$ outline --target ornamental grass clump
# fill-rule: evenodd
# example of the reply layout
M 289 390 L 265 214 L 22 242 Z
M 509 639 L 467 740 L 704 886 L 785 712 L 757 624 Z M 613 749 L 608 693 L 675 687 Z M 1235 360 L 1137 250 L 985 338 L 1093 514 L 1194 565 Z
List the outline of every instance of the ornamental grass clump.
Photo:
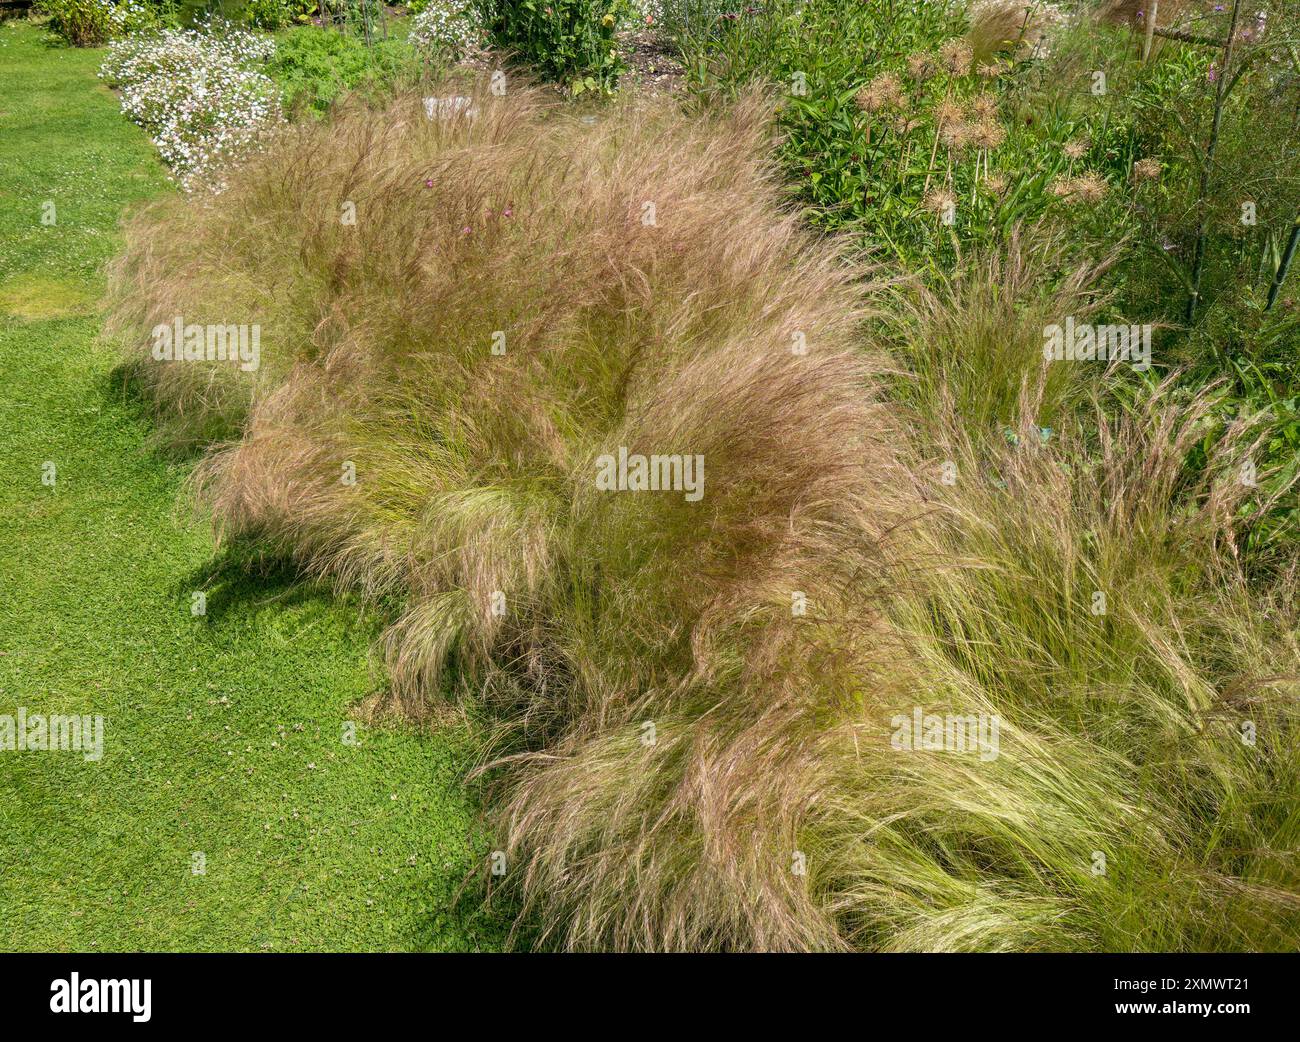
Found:
M 417 712 L 459 697 L 486 716 L 481 768 L 490 834 L 531 940 L 566 949 L 771 950 L 1177 949 L 1296 946 L 1296 752 L 1294 603 L 1252 594 L 1238 576 L 1231 532 L 1242 495 L 1229 466 L 1253 444 L 1244 420 L 1193 470 L 1205 408 L 1158 389 L 1085 438 L 1083 382 L 1044 379 L 1037 318 L 1090 300 L 1082 279 L 1054 297 L 1026 261 L 970 270 L 963 278 L 1001 278 L 1003 288 L 880 297 L 834 243 L 813 238 L 787 209 L 771 156 L 771 99 L 747 92 L 733 108 L 688 118 L 667 104 L 613 105 L 588 123 L 518 82 L 500 96 L 484 84 L 433 89 L 468 102 L 431 108 L 415 96 L 288 128 L 266 151 L 227 171 L 222 196 L 161 199 L 136 217 L 111 278 L 111 320 L 165 441 L 205 450 L 194 485 L 224 541 L 244 541 L 392 611 L 379 647 L 394 694 Z M 154 329 L 183 322 L 260 324 L 258 366 L 156 358 Z M 1016 319 L 1014 348 L 997 348 L 1021 373 L 971 416 L 946 404 L 982 402 L 973 384 L 972 315 L 992 300 Z M 945 747 L 947 719 L 976 722 L 974 746 Z M 928 348 L 930 374 L 917 381 L 907 369 Z M 1056 431 L 1042 436 L 1049 399 Z

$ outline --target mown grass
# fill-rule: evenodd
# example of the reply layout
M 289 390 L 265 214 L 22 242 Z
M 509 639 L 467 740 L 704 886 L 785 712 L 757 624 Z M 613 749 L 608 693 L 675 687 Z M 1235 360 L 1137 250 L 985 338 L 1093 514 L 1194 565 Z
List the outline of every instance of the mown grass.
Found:
M 329 950 L 493 948 L 501 935 L 494 922 L 455 901 L 466 872 L 484 853 L 474 808 L 460 785 L 469 749 L 460 728 L 420 731 L 357 723 L 357 745 L 343 743 L 344 725 L 378 684 L 365 654 L 375 632 L 353 604 L 325 596 L 276 571 L 253 576 L 215 556 L 208 530 L 175 508 L 188 465 L 162 460 L 145 449 L 146 427 L 114 374 L 115 358 L 97 345 L 101 263 L 119 247 L 117 224 L 124 207 L 171 189 L 151 147 L 94 77 L 102 53 L 50 47 L 35 26 L 0 26 L 0 351 L 6 368 L 0 398 L 0 713 L 75 712 L 105 716 L 105 757 L 95 764 L 75 753 L 0 752 L 0 947 L 19 950 Z M 191 591 L 207 590 L 207 616 L 190 615 Z M 57 205 L 57 225 L 39 223 L 44 200 Z M 46 460 L 58 467 L 55 487 L 40 482 Z M 206 874 L 192 874 L 193 853 L 206 855 Z

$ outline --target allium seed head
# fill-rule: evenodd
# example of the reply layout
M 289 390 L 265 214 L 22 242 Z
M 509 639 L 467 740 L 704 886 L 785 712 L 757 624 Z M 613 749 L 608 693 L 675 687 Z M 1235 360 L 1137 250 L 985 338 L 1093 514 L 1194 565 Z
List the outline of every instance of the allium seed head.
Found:
M 1157 179 L 1161 174 L 1162 166 L 1159 160 L 1148 156 L 1135 162 L 1133 168 L 1133 180 L 1139 183 L 1144 181 Z
M 1067 158 L 1071 160 L 1078 160 L 1084 157 L 1090 149 L 1090 144 L 1086 139 L 1076 138 L 1067 142 L 1063 147 L 1063 151 Z
M 903 89 L 898 79 L 893 73 L 882 73 L 868 85 L 860 90 L 855 97 L 856 103 L 861 110 L 874 113 L 883 109 L 900 106 L 903 100 Z
M 945 66 L 951 75 L 959 77 L 967 75 L 970 71 L 973 59 L 973 54 L 971 48 L 961 40 L 951 40 L 943 45 L 940 50 L 940 55 Z

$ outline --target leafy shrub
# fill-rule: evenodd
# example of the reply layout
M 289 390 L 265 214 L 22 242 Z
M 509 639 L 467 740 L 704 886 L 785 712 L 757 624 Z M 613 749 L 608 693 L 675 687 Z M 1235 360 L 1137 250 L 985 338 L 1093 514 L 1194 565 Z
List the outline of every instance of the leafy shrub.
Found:
M 395 39 L 376 40 L 369 46 L 355 34 L 314 27 L 300 27 L 289 31 L 280 39 L 274 56 L 267 65 L 267 72 L 281 88 L 285 109 L 291 112 L 306 111 L 320 117 L 346 92 L 358 91 L 373 98 L 392 91 L 402 84 L 417 77 L 420 73 L 417 51 L 406 41 Z
M 140 0 L 38 0 L 37 9 L 49 17 L 51 29 L 72 46 L 85 47 L 99 46 L 110 40 L 158 25 L 158 16 L 155 10 Z
M 360 36 L 369 44 L 388 37 L 388 14 L 385 0 L 319 0 L 322 13 L 322 23 L 336 27 Z
M 487 25 L 497 43 L 514 54 L 544 78 L 565 83 L 573 94 L 613 91 L 625 66 L 614 41 L 617 30 L 632 9 L 627 0 L 482 0 Z
M 220 187 L 223 168 L 247 154 L 267 131 L 280 122 L 280 100 L 274 83 L 258 69 L 274 53 L 275 45 L 268 37 L 247 33 L 214 19 L 199 28 L 133 36 L 111 44 L 99 74 L 109 85 L 120 88 L 122 111 L 146 130 L 184 188 Z
M 243 21 L 250 26 L 271 30 L 278 30 L 290 25 L 308 22 L 318 11 L 317 0 L 249 0 L 242 12 Z
M 1181 44 L 1167 46 L 1136 74 L 1132 88 L 1123 94 L 1146 152 L 1162 158 L 1161 177 L 1143 194 L 1130 222 L 1144 248 L 1126 268 L 1126 294 L 1136 305 L 1173 320 L 1184 320 L 1198 262 L 1201 267 L 1197 306 L 1212 304 L 1219 292 L 1237 298 L 1248 285 L 1264 291 L 1277 271 L 1283 247 L 1300 210 L 1300 149 L 1294 132 L 1300 107 L 1300 66 L 1294 52 L 1300 41 L 1300 23 L 1285 17 L 1285 4 L 1243 2 L 1238 13 L 1238 36 L 1230 70 L 1222 76 L 1223 49 Z M 1207 39 L 1226 38 L 1230 12 L 1220 5 L 1189 23 Z M 1222 103 L 1216 130 L 1216 99 L 1223 86 Z M 1207 159 L 1212 137 L 1215 155 Z
M 408 39 L 420 52 L 451 61 L 458 60 L 483 44 L 485 29 L 480 8 L 471 0 L 428 0 L 413 17 Z

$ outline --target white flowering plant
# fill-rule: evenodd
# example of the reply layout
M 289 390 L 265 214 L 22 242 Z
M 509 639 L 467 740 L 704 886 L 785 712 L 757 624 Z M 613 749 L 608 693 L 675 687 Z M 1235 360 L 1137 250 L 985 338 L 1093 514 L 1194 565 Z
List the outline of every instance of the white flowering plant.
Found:
M 485 24 L 479 8 L 469 0 L 428 0 L 427 4 L 413 16 L 409 42 L 422 54 L 453 61 L 461 59 L 484 43 L 486 33 Z
M 123 114 L 148 131 L 160 154 L 186 190 L 202 186 L 220 189 L 220 170 L 243 154 L 283 120 L 278 88 L 259 68 L 274 54 L 275 43 L 268 37 L 238 30 L 225 23 L 210 21 L 193 30 L 170 30 L 131 37 L 112 43 L 100 70 L 101 79 L 120 90 Z

